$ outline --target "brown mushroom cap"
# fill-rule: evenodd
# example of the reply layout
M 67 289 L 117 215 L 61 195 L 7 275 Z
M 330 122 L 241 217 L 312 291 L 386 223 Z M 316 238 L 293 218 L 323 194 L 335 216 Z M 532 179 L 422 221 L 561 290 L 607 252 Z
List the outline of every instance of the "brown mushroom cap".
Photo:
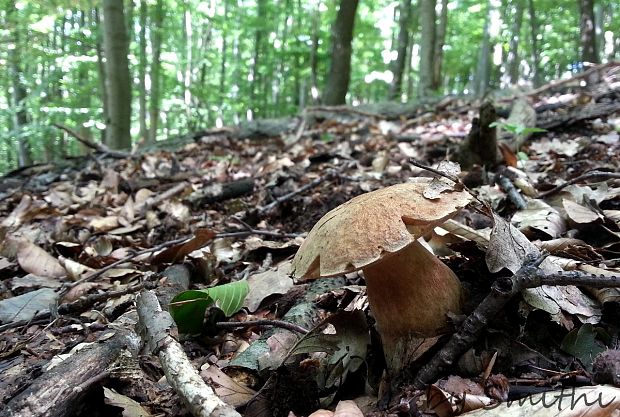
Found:
M 357 196 L 329 212 L 316 223 L 295 256 L 292 266 L 293 275 L 297 278 L 310 279 L 338 275 L 355 271 L 370 265 L 404 248 L 436 226 L 448 219 L 472 200 L 472 196 L 466 191 L 443 192 L 439 198 L 431 200 L 422 195 L 432 180 L 428 177 L 418 182 L 398 184 Z

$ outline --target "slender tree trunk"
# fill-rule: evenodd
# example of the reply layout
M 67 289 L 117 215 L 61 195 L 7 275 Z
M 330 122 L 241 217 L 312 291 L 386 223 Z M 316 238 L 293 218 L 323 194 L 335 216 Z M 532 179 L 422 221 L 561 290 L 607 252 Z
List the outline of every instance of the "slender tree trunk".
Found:
M 256 18 L 257 22 L 257 27 L 255 31 L 254 48 L 254 52 L 251 73 L 250 96 L 250 100 L 253 118 L 258 118 L 260 114 L 260 108 L 257 96 L 260 92 L 261 84 L 263 80 L 263 75 L 259 69 L 260 63 L 260 58 L 263 50 L 263 42 L 265 35 L 264 21 L 266 20 L 266 0 L 257 0 L 257 14 Z
M 358 0 L 340 0 L 339 8 L 335 22 L 332 28 L 331 51 L 331 56 L 330 67 L 323 96 L 325 105 L 338 105 L 345 104 L 350 78 L 352 43 L 356 11 L 358 4 Z
M 487 10 L 483 32 L 483 36 L 479 52 L 478 63 L 474 80 L 474 94 L 478 97 L 483 96 L 488 88 L 490 80 L 490 35 L 489 31 L 491 8 L 491 4 L 487 2 Z
M 432 88 L 436 92 L 441 86 L 443 56 L 443 49 L 445 42 L 448 20 L 448 0 L 442 0 L 442 6 L 441 13 L 439 16 L 439 21 L 436 28 L 436 32 L 434 48 Z
M 80 108 L 89 109 L 92 107 L 92 99 L 93 95 L 91 89 L 85 86 L 89 86 L 89 64 L 84 62 L 78 63 L 77 73 L 77 77 L 79 85 L 79 98 Z M 77 118 L 79 125 L 78 129 L 83 138 L 91 139 L 91 130 L 85 122 L 89 119 L 89 115 L 85 114 L 79 114 Z M 94 23 L 97 24 L 97 22 L 89 22 L 90 19 L 87 18 L 87 12 L 84 10 L 79 10 L 79 24 L 81 28 L 87 28 Z M 89 151 L 81 141 L 77 143 L 79 155 L 84 155 Z M 90 47 L 84 44 L 80 46 L 81 55 L 88 56 Z
M 435 10 L 436 4 L 436 0 L 420 0 L 419 5 L 419 15 L 421 36 L 420 47 L 420 55 L 418 97 L 426 97 L 430 95 L 432 91 L 433 72 L 434 64 L 434 52 L 436 28 L 436 15 Z
M 541 86 L 542 82 L 540 68 L 540 53 L 538 45 L 538 30 L 539 28 L 538 24 L 533 0 L 528 0 L 528 5 L 530 21 L 531 46 L 532 54 L 532 62 L 533 84 L 535 88 Z
M 411 19 L 411 0 L 401 0 L 399 7 L 399 29 L 397 41 L 397 58 L 392 64 L 393 79 L 391 84 L 388 98 L 391 100 L 399 100 L 402 93 L 402 84 L 410 38 L 409 31 Z
M 106 86 L 106 71 L 104 58 L 103 45 L 102 24 L 98 7 L 92 10 L 94 20 L 96 24 L 95 30 L 97 31 L 97 41 L 96 45 L 97 65 L 100 95 L 102 103 L 102 117 L 106 124 L 109 119 L 109 114 L 108 107 L 109 103 L 108 96 L 108 92 Z M 107 127 L 101 132 L 101 141 L 105 142 Z
M 139 66 L 138 70 L 139 94 L 139 122 L 140 130 L 139 132 L 140 140 L 147 142 L 149 139 L 147 124 L 147 107 L 146 84 L 147 49 L 147 41 L 146 37 L 147 27 L 147 16 L 148 12 L 147 7 L 147 0 L 140 0 L 140 12 L 139 20 L 140 24 L 139 43 Z
M 312 15 L 312 42 L 310 52 L 311 87 L 311 94 L 314 104 L 319 104 L 321 100 L 318 84 L 318 53 L 320 37 L 320 10 L 318 4 Z
M 192 13 L 191 12 L 190 5 L 186 3 L 183 22 L 184 22 L 184 34 L 183 38 L 185 43 L 184 47 L 185 67 L 183 77 L 183 85 L 184 99 L 186 123 L 187 128 L 191 131 L 191 111 L 192 107 L 191 102 L 192 102 L 191 89 L 190 90 L 191 85 L 193 41 Z
M 162 35 L 162 30 L 164 15 L 163 4 L 163 0 L 157 0 L 155 7 L 153 23 L 151 29 L 151 40 L 152 58 L 150 76 L 151 80 L 150 103 L 150 118 L 149 116 L 150 128 L 149 140 L 152 144 L 156 141 L 159 121 L 160 69 L 160 62 Z
M 578 0 L 580 9 L 580 23 L 581 57 L 583 62 L 594 63 L 599 63 L 599 61 L 596 44 L 597 42 L 595 29 L 594 6 L 594 0 Z
M 113 149 L 125 149 L 131 146 L 130 126 L 131 122 L 131 83 L 128 62 L 128 42 L 122 0 L 104 0 L 104 45 L 106 60 L 106 86 L 109 103 L 108 109 L 109 115 L 106 132 L 106 144 Z
M 518 50 L 523 17 L 524 9 L 524 5 L 523 0 L 516 0 L 514 8 L 514 18 L 512 28 L 512 36 L 509 45 L 509 49 L 507 61 L 507 72 L 510 84 L 517 84 L 519 77 L 519 72 L 520 60 Z
M 222 36 L 221 59 L 220 66 L 219 92 L 219 98 L 220 102 L 224 102 L 226 95 L 226 78 L 227 50 L 228 46 L 227 39 L 227 33 L 223 33 Z M 227 0 L 224 4 L 224 20 L 227 21 L 228 19 L 229 2 Z
M 23 132 L 23 128 L 29 123 L 29 117 L 26 108 L 25 100 L 27 96 L 27 92 L 25 87 L 22 83 L 22 69 L 20 65 L 21 59 L 21 43 L 17 14 L 17 10 L 13 2 L 8 5 L 7 14 L 7 20 L 13 30 L 12 35 L 14 42 L 14 48 L 9 50 L 9 67 L 12 86 L 12 103 L 14 110 L 13 122 L 15 135 L 17 136 L 17 140 L 18 150 L 17 154 L 18 158 L 18 165 L 21 167 L 33 164 L 30 151 L 28 144 L 27 137 Z

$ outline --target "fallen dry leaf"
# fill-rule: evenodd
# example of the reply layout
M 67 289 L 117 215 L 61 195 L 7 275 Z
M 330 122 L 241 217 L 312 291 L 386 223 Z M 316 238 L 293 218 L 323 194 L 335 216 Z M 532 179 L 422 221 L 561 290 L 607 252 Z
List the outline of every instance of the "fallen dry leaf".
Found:
M 23 239 L 19 241 L 17 256 L 18 263 L 23 270 L 38 276 L 47 277 L 60 278 L 66 276 L 67 273 L 58 260 L 41 248 L 29 241 Z

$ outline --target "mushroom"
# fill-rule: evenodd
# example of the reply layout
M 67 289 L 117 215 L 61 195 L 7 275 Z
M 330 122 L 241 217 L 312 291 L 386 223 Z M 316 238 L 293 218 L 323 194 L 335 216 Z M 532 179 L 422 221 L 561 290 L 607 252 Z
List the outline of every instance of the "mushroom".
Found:
M 304 280 L 340 275 L 362 269 L 365 277 L 370 308 L 375 318 L 388 364 L 393 363 L 392 357 L 409 337 L 431 337 L 439 335 L 449 329 L 448 313 L 460 312 L 461 285 L 453 271 L 416 240 L 451 217 L 472 200 L 472 196 L 466 191 L 449 191 L 432 200 L 422 195 L 432 180 L 422 177 L 419 182 L 398 184 L 358 196 L 327 213 L 315 224 L 295 256 L 292 265 L 292 273 L 295 278 Z

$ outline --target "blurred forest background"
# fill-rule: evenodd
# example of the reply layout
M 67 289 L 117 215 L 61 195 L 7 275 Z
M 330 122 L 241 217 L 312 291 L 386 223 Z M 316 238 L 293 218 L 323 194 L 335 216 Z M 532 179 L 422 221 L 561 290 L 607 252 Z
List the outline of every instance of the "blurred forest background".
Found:
M 616 0 L 484 0 L 370 0 L 266 0 L 182 1 L 156 0 L 50 1 L 44 2 L 3 0 L 0 15 L 0 79 L 0 173 L 22 166 L 86 153 L 76 135 L 120 150 L 166 140 L 200 129 L 223 126 L 247 120 L 294 115 L 307 106 L 414 100 L 451 94 L 481 96 L 495 89 L 534 88 L 548 81 L 583 70 L 587 65 L 612 60 L 620 53 L 620 3 Z

